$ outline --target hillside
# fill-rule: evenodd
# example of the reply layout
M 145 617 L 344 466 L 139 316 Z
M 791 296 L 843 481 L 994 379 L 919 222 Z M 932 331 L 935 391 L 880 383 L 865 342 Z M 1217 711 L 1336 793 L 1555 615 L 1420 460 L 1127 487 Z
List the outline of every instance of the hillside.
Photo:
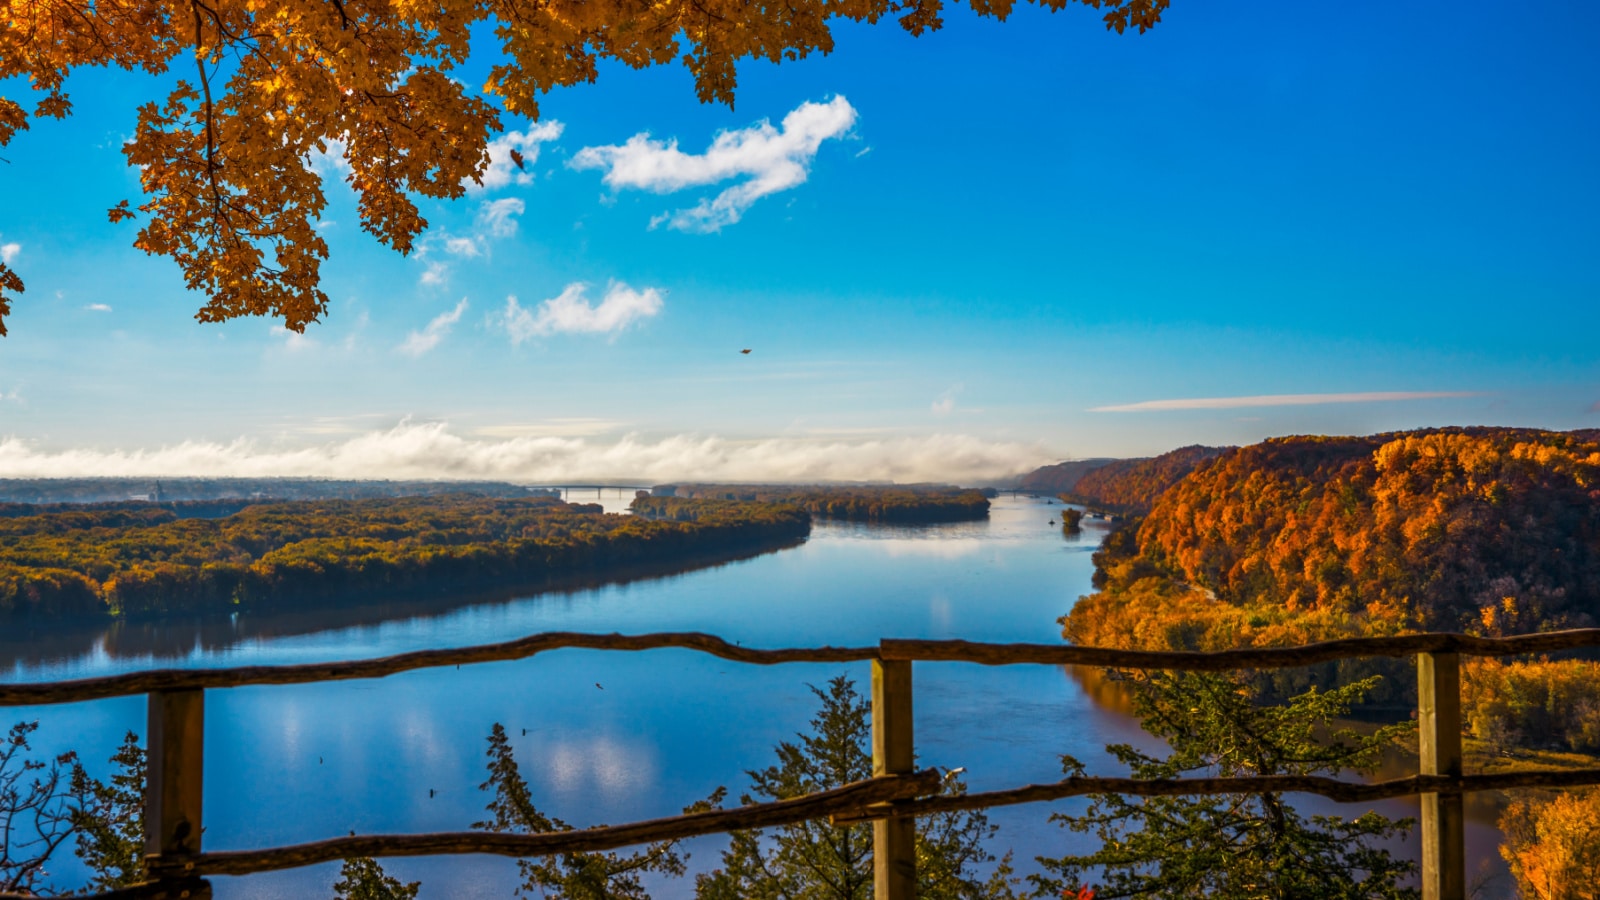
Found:
M 1093 458 L 1081 460 L 1070 460 L 1060 463 L 1039 468 L 1023 476 L 1017 485 L 1020 490 L 1046 494 L 1056 494 L 1071 491 L 1086 474 L 1109 464 L 1117 463 L 1122 461 L 1111 458 Z
M 1075 487 L 1064 492 L 1072 501 L 1117 512 L 1146 512 L 1163 493 L 1195 470 L 1224 452 L 1227 448 L 1190 445 L 1153 458 L 1119 460 L 1085 473 Z
M 1581 434 L 1502 428 L 1432 430 L 1357 438 L 1290 437 L 1226 451 L 1159 494 L 1147 515 L 1112 535 L 1096 557 L 1095 594 L 1082 598 L 1062 623 L 1074 642 L 1107 646 L 1209 650 L 1299 643 L 1339 637 L 1434 629 L 1493 635 L 1593 626 L 1600 621 L 1600 444 Z M 1565 669 L 1517 670 L 1516 678 L 1574 683 L 1581 681 Z M 1477 680 L 1513 678 L 1495 662 L 1474 670 Z M 1316 673 L 1272 676 L 1286 691 Z M 1534 715 L 1519 707 L 1501 712 L 1513 719 Z M 1480 724 L 1475 730 L 1515 732 L 1516 728 Z M 1351 663 L 1344 674 L 1383 666 Z M 1600 705 L 1591 713 L 1600 729 Z

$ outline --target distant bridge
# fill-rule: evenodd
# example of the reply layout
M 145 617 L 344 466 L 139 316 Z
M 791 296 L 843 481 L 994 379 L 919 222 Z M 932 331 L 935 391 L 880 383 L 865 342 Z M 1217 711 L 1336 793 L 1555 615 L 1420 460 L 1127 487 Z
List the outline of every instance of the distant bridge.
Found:
M 607 491 L 616 491 L 618 497 L 626 497 L 639 490 L 649 491 L 652 485 L 584 484 L 552 484 L 550 485 L 528 485 L 529 488 L 557 491 L 563 499 L 570 499 L 574 494 L 583 495 L 592 492 L 596 498 L 603 497 Z

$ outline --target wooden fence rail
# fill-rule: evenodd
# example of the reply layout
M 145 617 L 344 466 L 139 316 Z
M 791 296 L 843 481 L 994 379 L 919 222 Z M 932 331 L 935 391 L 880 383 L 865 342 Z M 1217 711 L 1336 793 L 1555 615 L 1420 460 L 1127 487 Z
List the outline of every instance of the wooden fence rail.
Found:
M 91 896 L 85 900 L 169 900 L 210 897 L 207 875 L 244 875 L 353 857 L 488 853 L 521 857 L 606 850 L 643 843 L 828 818 L 838 824 L 873 821 L 876 900 L 914 900 L 916 887 L 915 818 L 921 815 L 1109 793 L 1156 796 L 1274 792 L 1318 794 L 1343 803 L 1421 795 L 1423 900 L 1465 900 L 1464 793 L 1532 787 L 1561 788 L 1600 784 L 1600 768 L 1471 776 L 1462 773 L 1459 662 L 1460 656 L 1506 656 L 1600 647 L 1600 629 L 1583 629 L 1494 639 L 1447 633 L 1348 639 L 1294 647 L 1202 653 L 1132 651 L 1044 644 L 992 644 L 953 640 L 884 640 L 876 647 L 752 649 L 701 633 L 613 634 L 544 633 L 500 644 L 408 653 L 375 659 L 321 664 L 151 671 L 54 683 L 0 685 L 0 707 L 80 702 L 130 695 L 148 694 L 145 885 Z M 873 778 L 802 798 L 584 830 L 536 834 L 461 833 L 351 836 L 280 848 L 211 852 L 201 849 L 204 691 L 248 685 L 279 685 L 381 677 L 418 669 L 521 659 L 559 648 L 618 650 L 689 649 L 748 664 L 872 662 Z M 952 661 L 985 664 L 1084 665 L 1120 669 L 1212 671 L 1289 668 L 1354 657 L 1418 657 L 1420 753 L 1418 776 L 1366 784 L 1309 776 L 1163 779 L 1077 777 L 1050 784 L 958 796 L 939 796 L 942 779 L 937 770 L 914 771 L 912 662 Z

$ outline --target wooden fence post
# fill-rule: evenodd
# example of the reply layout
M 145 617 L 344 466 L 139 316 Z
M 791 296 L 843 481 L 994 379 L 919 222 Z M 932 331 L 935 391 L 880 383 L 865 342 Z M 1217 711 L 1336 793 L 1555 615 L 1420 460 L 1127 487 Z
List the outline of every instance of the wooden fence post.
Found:
M 912 709 L 912 663 L 908 660 L 873 660 L 872 665 L 872 735 L 874 776 L 912 773 L 914 768 Z M 916 892 L 915 817 L 884 817 L 874 821 L 874 900 L 914 900 Z
M 201 852 L 204 718 L 204 691 L 199 688 L 152 692 L 148 699 L 146 808 L 145 812 L 145 862 L 147 879 L 163 886 L 171 883 L 173 897 L 210 897 L 209 886 L 195 878 L 189 858 Z
M 1418 716 L 1421 775 L 1459 776 L 1463 773 L 1459 656 L 1453 652 L 1418 654 Z M 1422 868 L 1422 900 L 1465 900 L 1465 862 L 1463 796 L 1459 791 L 1421 794 Z

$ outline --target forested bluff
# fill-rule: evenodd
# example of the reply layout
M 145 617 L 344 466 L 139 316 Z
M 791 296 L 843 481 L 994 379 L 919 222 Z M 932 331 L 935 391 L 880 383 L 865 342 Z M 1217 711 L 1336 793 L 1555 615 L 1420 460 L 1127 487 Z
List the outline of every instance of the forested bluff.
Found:
M 1496 636 L 1597 625 L 1600 615 L 1600 433 L 1501 428 L 1451 428 L 1355 437 L 1286 437 L 1240 448 L 1186 448 L 1152 459 L 1096 468 L 1078 480 L 1069 495 L 1080 502 L 1130 513 L 1095 556 L 1094 594 L 1081 598 L 1062 621 L 1065 636 L 1076 643 L 1123 648 L 1203 650 L 1298 644 L 1345 637 L 1442 630 Z M 1464 713 L 1469 733 L 1500 753 L 1556 748 L 1591 753 L 1600 751 L 1600 664 L 1580 655 L 1508 662 L 1475 658 L 1464 662 Z M 1399 712 L 1414 703 L 1407 661 L 1355 661 L 1258 676 L 1269 692 L 1282 696 L 1315 684 L 1341 683 L 1376 670 L 1390 676 L 1375 702 Z

